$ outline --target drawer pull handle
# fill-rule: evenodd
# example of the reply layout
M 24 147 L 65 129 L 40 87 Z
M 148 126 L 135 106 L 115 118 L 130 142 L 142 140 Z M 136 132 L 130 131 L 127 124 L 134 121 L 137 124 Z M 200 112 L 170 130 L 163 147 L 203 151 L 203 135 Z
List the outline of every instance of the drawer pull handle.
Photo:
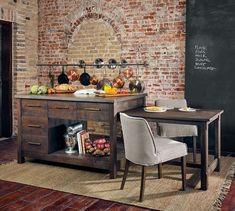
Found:
M 30 107 L 38 107 L 38 108 L 42 106 L 38 105 L 32 105 L 30 104 L 25 106 Z
M 69 109 L 69 107 L 55 107 L 55 109 Z
M 91 111 L 101 111 L 101 109 L 99 108 L 84 108 L 84 110 Z
M 40 146 L 41 146 L 41 143 L 35 142 L 28 142 L 29 145 Z
M 41 125 L 28 125 L 28 127 L 37 128 L 41 128 Z

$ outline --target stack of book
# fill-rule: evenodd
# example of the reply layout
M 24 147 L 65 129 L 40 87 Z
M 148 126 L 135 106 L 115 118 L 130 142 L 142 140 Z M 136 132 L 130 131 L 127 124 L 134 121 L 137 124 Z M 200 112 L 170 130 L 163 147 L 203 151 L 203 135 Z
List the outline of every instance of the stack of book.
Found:
M 79 154 L 84 154 L 86 153 L 85 144 L 86 140 L 89 139 L 89 134 L 86 130 L 82 130 L 77 133 L 77 134 L 78 150 Z

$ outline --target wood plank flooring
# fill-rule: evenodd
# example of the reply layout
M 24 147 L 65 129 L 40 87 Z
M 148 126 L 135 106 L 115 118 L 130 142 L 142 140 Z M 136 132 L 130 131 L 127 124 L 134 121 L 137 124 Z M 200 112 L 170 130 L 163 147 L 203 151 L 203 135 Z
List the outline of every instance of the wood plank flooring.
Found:
M 74 210 L 95 211 L 150 211 L 150 209 L 145 209 L 140 207 L 132 206 L 127 205 L 110 201 L 104 200 L 72 194 L 43 188 L 35 187 L 18 183 L 4 181 L 0 179 L 0 211 L 12 211 L 16 210 L 29 211 L 27 210 L 33 211 L 37 210 L 50 211 Z M 11 161 L 16 159 L 17 148 L 17 144 L 15 140 L 7 140 L 3 141 L 0 141 L 0 165 Z M 225 198 L 223 202 L 221 210 L 224 211 L 228 211 L 235 210 L 235 181 L 234 179 L 228 194 Z
M 131 211 L 149 211 L 152 209 L 145 209 L 140 207 L 127 205 L 110 201 L 104 200 L 72 194 L 53 190 L 31 186 L 18 183 L 0 180 L 0 211 L 12 211 L 16 210 L 29 211 L 38 211 L 36 210 L 45 211 L 68 211 L 72 210 L 91 211 Z M 0 165 L 11 161 L 16 159 L 16 146 L 17 144 L 15 140 L 10 140 L 6 141 L 0 141 Z

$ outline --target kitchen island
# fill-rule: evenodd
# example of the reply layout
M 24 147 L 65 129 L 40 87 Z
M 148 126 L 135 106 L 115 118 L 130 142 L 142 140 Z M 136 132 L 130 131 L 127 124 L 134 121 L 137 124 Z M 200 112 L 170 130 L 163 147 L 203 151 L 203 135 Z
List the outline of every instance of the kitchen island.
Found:
M 55 162 L 80 166 L 109 170 L 110 174 L 110 178 L 116 178 L 118 163 L 123 156 L 119 152 L 119 147 L 117 143 L 117 129 L 118 113 L 143 106 L 145 105 L 145 98 L 147 94 L 143 93 L 134 95 L 107 97 L 103 97 L 91 95 L 86 95 L 79 97 L 69 94 L 34 95 L 17 95 L 16 98 L 18 102 L 18 163 L 24 163 L 26 157 Z M 76 153 L 72 154 L 66 154 L 64 150 L 64 142 L 63 135 L 65 130 L 64 127 L 77 122 L 83 122 L 86 130 L 87 125 L 87 121 L 107 122 L 109 125 L 109 131 L 108 138 L 110 142 L 110 156 L 102 157 L 97 157 L 86 154 L 80 154 Z

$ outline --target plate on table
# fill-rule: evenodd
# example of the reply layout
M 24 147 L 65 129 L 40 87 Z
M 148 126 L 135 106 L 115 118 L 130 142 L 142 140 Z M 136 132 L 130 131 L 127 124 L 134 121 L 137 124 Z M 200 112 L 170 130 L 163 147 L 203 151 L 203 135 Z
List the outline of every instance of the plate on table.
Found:
M 163 112 L 167 111 L 167 109 L 162 107 L 154 106 L 149 106 L 147 107 L 146 108 L 145 106 L 144 111 L 149 112 Z
M 188 107 L 186 108 L 179 108 L 179 111 L 188 112 L 194 112 L 198 109 Z
M 168 110 L 173 110 L 174 108 L 175 107 L 165 106 L 161 106 L 161 108 Z

